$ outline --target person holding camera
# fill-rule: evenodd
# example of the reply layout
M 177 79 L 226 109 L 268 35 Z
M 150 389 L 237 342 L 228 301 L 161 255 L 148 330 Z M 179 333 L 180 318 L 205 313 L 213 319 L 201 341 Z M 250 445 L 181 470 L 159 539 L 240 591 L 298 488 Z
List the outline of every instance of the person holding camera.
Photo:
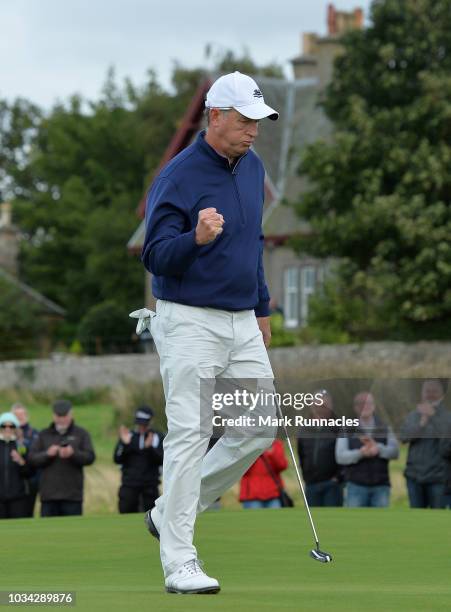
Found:
M 160 476 L 160 467 L 163 462 L 163 434 L 150 428 L 150 424 L 154 413 L 149 406 L 139 406 L 135 413 L 135 428 L 131 430 L 122 424 L 119 431 L 119 439 L 115 448 L 113 458 L 115 463 L 121 466 L 122 476 L 119 492 L 119 513 L 126 513 L 138 512 L 143 509 L 152 509 L 159 494 L 158 488 Z
M 31 473 L 27 460 L 25 447 L 18 438 L 18 432 L 21 428 L 15 415 L 9 412 L 6 412 L 0 415 L 0 519 L 5 518 L 23 518 L 27 516 L 27 478 Z
M 41 517 L 76 515 L 82 515 L 83 489 L 83 467 L 95 462 L 95 455 L 90 436 L 86 430 L 76 425 L 73 419 L 72 406 L 71 402 L 60 399 L 53 404 L 53 422 L 49 427 L 41 431 L 32 446 L 29 459 L 33 466 L 41 469 L 40 487 L 41 509 Z

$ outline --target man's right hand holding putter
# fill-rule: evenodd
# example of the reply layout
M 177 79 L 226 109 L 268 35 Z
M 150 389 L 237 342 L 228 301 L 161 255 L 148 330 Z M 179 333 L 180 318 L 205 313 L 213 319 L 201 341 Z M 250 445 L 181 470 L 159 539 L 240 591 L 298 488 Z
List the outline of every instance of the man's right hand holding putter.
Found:
M 217 213 L 216 208 L 205 208 L 207 209 L 200 210 L 198 216 L 198 221 L 195 234 L 195 240 L 198 245 L 204 245 L 213 241 L 223 230 L 224 219 L 221 214 Z

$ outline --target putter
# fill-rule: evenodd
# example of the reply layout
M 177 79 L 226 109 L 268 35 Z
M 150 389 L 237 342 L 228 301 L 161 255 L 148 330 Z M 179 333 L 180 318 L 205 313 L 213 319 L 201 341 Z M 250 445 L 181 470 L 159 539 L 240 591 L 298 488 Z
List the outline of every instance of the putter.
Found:
M 310 556 L 315 560 L 324 563 L 328 563 L 332 561 L 332 557 L 330 554 L 320 550 L 319 541 L 305 493 L 301 478 L 295 457 L 292 446 L 284 420 L 283 414 L 279 404 L 277 403 L 278 412 L 282 420 L 283 426 L 285 433 L 291 457 L 296 473 L 301 492 L 308 515 L 308 516 L 313 533 L 316 545 L 316 548 L 310 551 Z

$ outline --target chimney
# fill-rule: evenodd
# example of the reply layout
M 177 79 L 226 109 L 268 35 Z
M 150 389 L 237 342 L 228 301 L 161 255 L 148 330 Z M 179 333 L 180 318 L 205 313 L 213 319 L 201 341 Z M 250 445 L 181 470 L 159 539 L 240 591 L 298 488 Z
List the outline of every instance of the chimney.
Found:
M 357 29 L 363 29 L 364 25 L 364 13 L 362 8 L 358 8 L 354 10 L 354 27 Z
M 12 225 L 11 205 L 9 202 L 5 202 L 0 205 L 0 228 L 3 227 L 8 227 Z
M 364 25 L 364 20 L 363 11 L 360 7 L 351 12 L 343 11 L 337 11 L 333 5 L 329 5 L 328 23 L 329 29 L 329 36 L 340 36 L 352 30 L 358 29 L 362 29 Z
M 14 276 L 17 276 L 18 270 L 19 233 L 19 231 L 12 223 L 12 209 L 10 203 L 4 203 L 0 205 L 0 267 Z
M 337 12 L 334 5 L 333 4 L 329 4 L 328 6 L 327 13 L 328 35 L 331 36 L 335 35 L 338 33 L 337 22 Z
M 302 50 L 304 55 L 311 56 L 317 54 L 317 45 L 318 35 L 314 33 L 303 33 L 302 38 Z
M 332 77 L 334 60 L 343 50 L 341 38 L 345 33 L 355 29 L 364 29 L 364 14 L 362 9 L 358 8 L 351 11 L 337 11 L 334 4 L 330 3 L 327 8 L 327 36 L 322 36 L 312 33 L 305 33 L 302 39 L 303 43 L 301 55 L 291 60 L 296 79 L 313 77 L 318 79 L 321 88 L 325 87 L 330 81 Z
M 318 45 L 317 47 L 318 35 L 311 33 L 304 33 L 301 38 L 301 55 L 291 60 L 294 72 L 295 79 L 315 78 L 318 76 L 317 57 Z

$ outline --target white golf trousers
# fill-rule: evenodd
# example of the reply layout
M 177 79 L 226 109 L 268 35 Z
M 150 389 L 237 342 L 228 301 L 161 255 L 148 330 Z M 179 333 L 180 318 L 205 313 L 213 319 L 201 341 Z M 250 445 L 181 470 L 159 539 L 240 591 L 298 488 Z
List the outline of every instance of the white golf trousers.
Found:
M 264 385 L 273 393 L 273 374 L 261 333 L 253 310 L 234 312 L 202 307 L 194 307 L 158 299 L 155 315 L 152 319 L 151 328 L 160 358 L 160 369 L 165 392 L 168 433 L 164 440 L 163 493 L 158 499 L 152 513 L 152 518 L 160 532 L 160 553 L 164 573 L 167 577 L 185 562 L 197 557 L 197 552 L 192 543 L 196 513 L 203 511 L 237 481 L 263 451 L 271 445 L 277 429 L 264 427 L 264 433 L 258 433 L 257 427 L 253 436 L 237 438 L 223 436 L 206 455 L 209 437 L 201 433 L 200 378 L 264 379 Z M 275 406 L 271 405 L 263 409 L 266 415 L 275 416 Z M 213 418 L 212 403 L 202 402 L 202 411 L 209 410 Z

